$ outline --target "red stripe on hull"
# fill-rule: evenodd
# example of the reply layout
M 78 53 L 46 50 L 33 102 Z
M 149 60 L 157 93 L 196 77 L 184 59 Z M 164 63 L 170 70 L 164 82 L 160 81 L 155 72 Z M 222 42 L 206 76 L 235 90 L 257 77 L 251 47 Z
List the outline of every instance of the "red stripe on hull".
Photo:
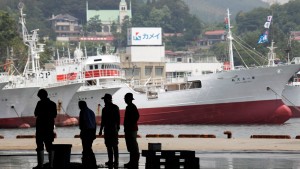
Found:
M 290 118 L 292 114 L 290 109 L 280 100 L 275 100 L 271 101 L 264 101 L 233 103 L 206 105 L 183 106 L 177 107 L 159 108 L 139 109 L 140 114 L 140 118 L 139 123 L 142 124 L 281 124 L 285 122 Z M 121 113 L 121 117 L 124 118 L 124 109 Z
M 250 102 L 230 103 L 221 104 L 203 105 L 198 105 L 182 106 L 172 107 L 150 108 L 139 108 L 140 115 L 139 124 L 154 124 L 152 125 L 161 124 L 281 124 L 287 121 L 292 115 L 291 109 L 285 105 L 283 103 L 281 100 L 272 100 L 270 101 L 260 101 Z M 19 118 L 12 118 L 0 119 L 0 128 L 17 128 L 25 123 L 29 124 L 31 127 L 35 126 L 35 117 L 23 117 Z M 56 121 L 56 125 L 63 126 L 64 121 L 69 119 L 69 116 L 59 114 Z M 121 123 L 123 123 L 124 117 L 124 110 L 121 110 Z M 97 117 L 97 121 L 99 121 L 99 117 Z

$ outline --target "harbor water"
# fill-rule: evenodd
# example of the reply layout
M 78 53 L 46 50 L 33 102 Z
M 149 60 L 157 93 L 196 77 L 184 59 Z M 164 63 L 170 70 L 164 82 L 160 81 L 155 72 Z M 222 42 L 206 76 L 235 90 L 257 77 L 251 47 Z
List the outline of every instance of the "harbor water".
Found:
M 264 134 L 285 135 L 289 135 L 293 138 L 300 134 L 300 118 L 293 118 L 281 125 L 139 125 L 139 134 L 143 137 L 148 134 L 173 134 L 176 138 L 180 134 L 211 134 L 216 135 L 217 138 L 226 138 L 226 135 L 224 135 L 224 131 L 232 131 L 232 138 L 250 138 L 251 135 L 258 134 Z M 29 128 L 25 129 L 0 129 L 0 135 L 4 136 L 4 138 L 14 138 L 18 135 L 31 135 L 35 133 L 35 128 Z M 74 134 L 75 135 L 79 134 L 79 130 L 78 126 L 74 126 L 70 127 L 58 127 L 55 129 L 58 137 L 61 138 L 74 138 Z M 122 126 L 121 125 L 120 134 L 124 134 Z M 99 126 L 97 130 L 99 132 Z

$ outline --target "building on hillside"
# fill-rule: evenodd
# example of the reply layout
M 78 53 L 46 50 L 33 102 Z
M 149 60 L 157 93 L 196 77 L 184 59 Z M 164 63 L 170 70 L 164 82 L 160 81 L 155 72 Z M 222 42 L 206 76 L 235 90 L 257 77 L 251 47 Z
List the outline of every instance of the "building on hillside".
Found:
M 227 32 L 224 30 L 215 30 L 211 31 L 206 31 L 204 34 L 203 38 L 199 39 L 198 41 L 198 45 L 201 46 L 209 46 L 219 42 L 224 41 L 226 40 Z
M 291 40 L 300 41 L 300 31 L 292 31 L 290 32 L 291 38 Z
M 103 10 L 104 9 L 94 10 L 96 9 L 91 10 L 89 9 L 88 2 L 86 2 L 86 20 L 87 22 L 92 18 L 96 16 L 99 16 L 100 21 L 101 19 L 102 26 L 102 30 L 101 34 L 110 34 L 111 32 L 111 28 L 113 24 L 113 23 L 120 27 L 125 17 L 128 16 L 130 20 L 132 17 L 131 4 L 131 0 L 130 2 L 129 9 L 125 0 L 120 0 L 119 9 Z
M 162 42 L 162 32 L 161 28 L 138 27 L 140 28 L 129 28 L 127 33 L 128 39 L 126 50 L 126 54 L 121 57 L 121 66 L 124 71 L 125 69 L 125 78 L 130 79 L 142 80 L 151 78 L 152 79 L 158 79 L 165 80 L 165 48 Z
M 52 29 L 55 31 L 56 35 L 56 40 L 59 41 L 70 41 L 70 38 L 75 38 L 79 37 L 82 26 L 78 24 L 78 19 L 68 14 L 61 14 L 54 16 L 53 14 L 49 21 L 51 21 Z

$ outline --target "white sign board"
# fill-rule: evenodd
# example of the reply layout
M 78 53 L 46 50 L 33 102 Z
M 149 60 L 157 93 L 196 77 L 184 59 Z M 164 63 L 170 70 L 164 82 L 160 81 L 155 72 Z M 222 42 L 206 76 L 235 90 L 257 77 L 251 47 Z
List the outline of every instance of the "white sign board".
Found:
M 127 38 L 128 36 L 127 42 L 128 46 L 135 45 L 162 45 L 162 32 L 161 28 L 156 27 L 158 28 L 150 27 L 152 28 L 144 27 L 137 27 L 133 28 L 129 28 L 127 34 Z

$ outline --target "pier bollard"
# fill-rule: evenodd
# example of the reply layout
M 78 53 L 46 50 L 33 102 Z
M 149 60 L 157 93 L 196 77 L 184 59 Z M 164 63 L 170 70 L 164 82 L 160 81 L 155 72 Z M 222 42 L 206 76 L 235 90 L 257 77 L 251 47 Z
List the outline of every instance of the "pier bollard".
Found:
M 228 139 L 232 138 L 232 134 L 231 131 L 224 131 L 224 134 L 228 136 L 227 137 Z

